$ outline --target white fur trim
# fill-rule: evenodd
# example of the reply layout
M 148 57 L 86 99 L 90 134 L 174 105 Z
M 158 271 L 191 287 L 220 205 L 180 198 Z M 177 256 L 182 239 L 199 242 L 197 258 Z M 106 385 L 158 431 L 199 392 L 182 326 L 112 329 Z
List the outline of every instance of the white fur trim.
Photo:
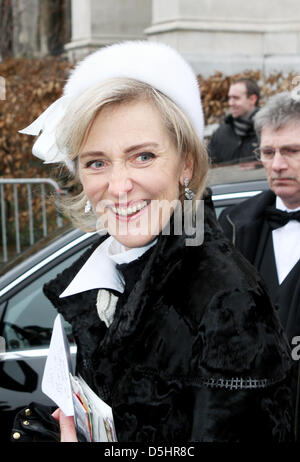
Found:
M 194 126 L 200 138 L 203 138 L 204 122 L 199 88 L 196 76 L 190 66 L 177 51 L 167 45 L 155 42 L 135 41 L 130 41 L 103 48 L 91 54 L 78 64 L 72 72 L 64 88 L 64 94 L 70 98 L 76 98 L 89 88 L 109 79 L 117 77 L 123 77 L 132 78 L 147 83 L 167 96 L 177 104 L 186 114 Z
M 66 110 L 69 103 L 81 95 L 88 89 L 109 79 L 117 77 L 123 77 L 132 78 L 147 83 L 167 96 L 179 106 L 188 117 L 201 140 L 203 138 L 204 120 L 199 87 L 196 76 L 190 66 L 179 53 L 167 45 L 155 42 L 139 41 L 129 41 L 102 48 L 88 56 L 76 65 L 69 77 L 64 89 L 63 96 L 49 107 L 38 119 L 25 129 L 20 132 L 35 135 L 42 131 L 42 133 L 34 145 L 33 154 L 42 159 L 47 163 L 65 161 L 70 169 L 72 168 L 66 154 L 59 151 L 55 141 L 55 131 Z

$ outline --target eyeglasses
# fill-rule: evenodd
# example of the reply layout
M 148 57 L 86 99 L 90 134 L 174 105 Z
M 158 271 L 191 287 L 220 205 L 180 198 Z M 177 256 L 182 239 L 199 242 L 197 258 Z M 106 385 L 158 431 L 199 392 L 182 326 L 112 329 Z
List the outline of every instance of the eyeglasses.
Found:
M 254 152 L 258 160 L 260 160 L 263 162 L 267 162 L 273 160 L 274 157 L 277 150 L 279 150 L 280 155 L 287 159 L 292 160 L 299 160 L 300 158 L 300 145 L 287 145 L 277 148 L 272 147 L 268 146 L 265 146 L 255 149 Z

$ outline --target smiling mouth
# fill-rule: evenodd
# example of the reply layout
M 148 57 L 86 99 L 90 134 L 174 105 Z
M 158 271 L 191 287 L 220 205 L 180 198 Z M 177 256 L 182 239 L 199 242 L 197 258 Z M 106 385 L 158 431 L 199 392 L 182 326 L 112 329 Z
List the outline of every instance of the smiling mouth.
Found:
M 123 217 L 128 217 L 132 216 L 136 214 L 148 206 L 150 202 L 150 200 L 145 200 L 128 207 L 126 206 L 121 206 L 115 207 L 117 206 L 112 206 L 111 209 L 116 215 Z

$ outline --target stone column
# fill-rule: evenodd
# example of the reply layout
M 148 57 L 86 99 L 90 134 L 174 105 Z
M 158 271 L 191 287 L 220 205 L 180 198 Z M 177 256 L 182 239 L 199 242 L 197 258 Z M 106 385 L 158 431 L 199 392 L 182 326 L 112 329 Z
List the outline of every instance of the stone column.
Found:
M 71 42 L 65 45 L 65 49 L 68 53 L 70 59 L 75 60 L 82 57 L 91 51 L 98 48 L 118 41 L 134 39 L 141 39 L 145 38 L 143 30 L 151 24 L 151 0 L 72 0 L 71 5 L 72 35 Z
M 68 0 L 12 0 L 13 48 L 13 55 L 16 57 L 41 57 L 49 55 L 56 55 L 61 53 L 63 48 L 63 43 L 68 40 L 66 30 L 68 22 L 67 11 Z
M 36 56 L 39 50 L 39 46 L 37 34 L 39 14 L 39 0 L 13 0 L 13 53 L 15 57 L 29 57 Z
M 152 0 L 152 25 L 144 31 L 150 40 L 161 41 L 173 46 L 186 56 L 197 72 L 207 76 L 218 70 L 231 74 L 248 69 L 259 69 L 266 73 L 274 71 L 300 71 L 300 9 L 298 0 L 274 0 L 270 1 L 252 0 L 248 2 L 242 2 L 238 0 L 163 0 Z

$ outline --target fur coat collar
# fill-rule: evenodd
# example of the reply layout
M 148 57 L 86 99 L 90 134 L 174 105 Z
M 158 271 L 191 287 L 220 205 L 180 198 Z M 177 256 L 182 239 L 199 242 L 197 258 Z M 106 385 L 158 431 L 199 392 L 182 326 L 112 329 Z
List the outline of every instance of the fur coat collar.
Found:
M 225 414 L 221 410 L 216 422 L 212 416 L 215 412 L 214 407 L 222 394 L 226 402 L 222 404 L 227 410 L 241 399 L 241 409 L 245 409 L 245 396 L 252 390 L 271 390 L 274 385 L 281 387 L 287 379 L 290 367 L 290 355 L 284 335 L 257 273 L 225 239 L 216 221 L 211 201 L 206 200 L 204 244 L 197 247 L 186 247 L 185 236 L 159 236 L 157 244 L 135 262 L 120 266 L 128 288 L 119 299 L 113 322 L 108 330 L 98 317 L 95 306 L 97 291 L 89 291 L 62 299 L 58 297 L 91 253 L 91 249 L 68 269 L 45 287 L 45 293 L 72 326 L 78 349 L 77 370 L 103 399 L 113 407 L 118 436 L 121 441 L 184 441 L 196 440 L 211 441 L 244 440 L 246 429 L 231 428 L 227 430 L 218 426 Z M 274 407 L 277 422 L 281 413 L 283 419 L 278 425 L 285 439 L 290 429 L 290 421 L 283 417 L 283 408 L 289 414 L 286 402 Z M 210 395 L 211 403 L 195 427 L 195 415 L 198 405 L 202 408 L 206 399 Z

